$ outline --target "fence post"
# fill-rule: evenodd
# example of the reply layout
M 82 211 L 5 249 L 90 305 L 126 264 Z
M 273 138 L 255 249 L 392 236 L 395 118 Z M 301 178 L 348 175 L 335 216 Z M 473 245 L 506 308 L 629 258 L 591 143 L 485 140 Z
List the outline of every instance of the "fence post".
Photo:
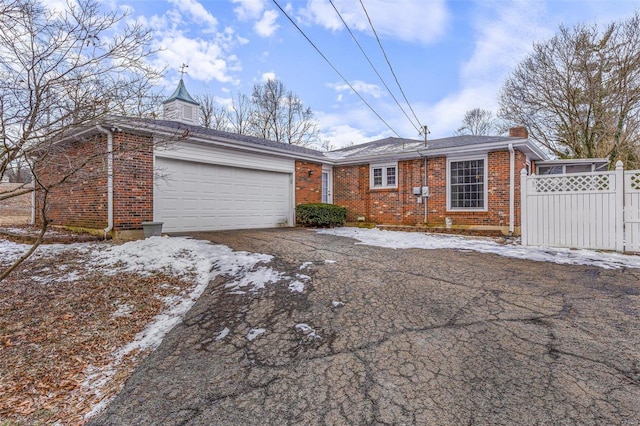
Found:
M 524 246 L 528 245 L 527 222 L 528 219 L 527 214 L 527 188 L 527 170 L 523 168 L 520 173 L 521 183 L 520 187 L 521 197 L 521 211 L 520 218 L 521 240 L 521 244 Z
M 615 188 L 616 192 L 615 199 L 615 208 L 616 214 L 615 218 L 616 222 L 615 228 L 616 246 L 616 251 L 620 252 L 624 252 L 624 170 L 622 161 L 618 160 L 616 163 L 615 176 Z

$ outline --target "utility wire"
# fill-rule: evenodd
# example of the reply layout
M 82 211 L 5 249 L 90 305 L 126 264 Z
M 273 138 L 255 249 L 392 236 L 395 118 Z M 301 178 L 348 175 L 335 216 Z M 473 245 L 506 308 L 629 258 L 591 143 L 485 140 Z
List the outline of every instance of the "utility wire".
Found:
M 363 0 L 359 0 L 361 5 L 367 18 L 371 28 L 381 49 L 385 59 L 394 78 L 404 99 L 409 107 L 420 127 L 423 127 L 413 109 L 406 96 L 404 91 L 401 86 L 392 66 L 382 45 L 379 37 L 373 25 L 369 15 L 365 6 Z
M 369 64 L 376 74 L 388 92 L 409 121 L 415 129 L 420 133 L 420 129 L 414 123 L 405 110 L 401 105 L 380 74 L 364 50 L 349 27 L 336 7 L 333 2 L 333 0 L 329 0 L 329 1 L 337 15 L 338 15 L 345 27 L 360 50 L 367 60 Z
M 277 0 L 272 0 L 273 2 L 295 27 L 320 55 L 343 80 L 360 99 L 399 139 L 401 137 L 380 115 L 359 93 L 353 86 L 338 70 L 331 62 L 310 39 L 305 33 L 294 21 L 288 14 L 279 4 Z

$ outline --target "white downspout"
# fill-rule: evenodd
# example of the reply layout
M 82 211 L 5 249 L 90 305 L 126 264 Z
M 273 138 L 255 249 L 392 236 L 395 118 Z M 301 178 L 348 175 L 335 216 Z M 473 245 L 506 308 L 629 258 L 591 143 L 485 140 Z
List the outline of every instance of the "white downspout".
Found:
M 515 163 L 515 154 L 513 144 L 510 143 L 508 146 L 510 154 L 510 172 L 509 195 L 509 235 L 513 235 L 515 230 L 515 225 L 514 221 L 515 209 L 514 201 L 515 195 L 515 179 L 514 175 Z
M 113 230 L 113 133 L 99 125 L 96 125 L 97 130 L 106 135 L 107 135 L 107 171 L 108 209 L 107 207 L 108 215 L 108 226 L 104 230 L 104 238 L 106 239 L 109 232 Z
M 424 224 L 426 225 L 428 222 L 428 201 L 429 197 L 427 196 L 428 197 L 423 197 L 424 209 Z M 428 186 L 428 183 L 427 158 L 425 154 L 424 161 L 424 187 Z

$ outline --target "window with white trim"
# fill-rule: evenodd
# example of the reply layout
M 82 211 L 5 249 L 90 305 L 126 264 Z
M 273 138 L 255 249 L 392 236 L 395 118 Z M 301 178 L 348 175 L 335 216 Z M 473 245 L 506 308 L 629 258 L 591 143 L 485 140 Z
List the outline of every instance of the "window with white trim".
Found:
M 373 165 L 370 166 L 370 187 L 375 189 L 380 188 L 397 188 L 398 173 L 397 162 L 395 164 Z
M 447 206 L 448 210 L 487 210 L 487 156 L 477 157 L 454 159 L 448 159 L 447 172 L 447 187 L 448 201 Z

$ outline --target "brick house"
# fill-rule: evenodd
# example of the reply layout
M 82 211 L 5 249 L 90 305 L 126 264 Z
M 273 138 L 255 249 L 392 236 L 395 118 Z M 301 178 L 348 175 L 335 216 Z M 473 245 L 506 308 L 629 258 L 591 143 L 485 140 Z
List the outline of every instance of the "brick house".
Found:
M 528 139 L 525 128 L 512 128 L 508 137 L 478 136 L 457 136 L 429 141 L 425 148 L 425 141 L 389 138 L 334 151 L 329 154 L 334 161 L 334 203 L 347 207 L 350 221 L 363 220 L 376 223 L 411 225 L 422 224 L 434 227 L 501 231 L 505 234 L 518 234 L 520 223 L 520 170 L 530 170 L 536 161 L 548 159 L 546 155 L 538 146 Z
M 293 226 L 295 204 L 315 202 L 333 203 L 348 208 L 348 222 L 362 220 L 379 224 L 414 225 L 499 230 L 506 234 L 520 232 L 520 170 L 550 159 L 527 136 L 525 128 L 512 128 L 509 137 L 459 136 L 429 141 L 428 146 L 418 140 L 390 138 L 327 152 L 204 128 L 198 125 L 197 103 L 188 93 L 181 79 L 176 91 L 164 102 L 163 120 L 110 118 L 95 126 L 79 129 L 56 145 L 56 151 L 40 174 L 45 182 L 63 176 L 70 164 L 83 164 L 80 171 L 64 184 L 53 188 L 48 196 L 47 217 L 54 225 L 97 230 L 123 238 L 139 236 L 143 222 L 158 221 L 164 223 L 163 232 L 173 232 Z

